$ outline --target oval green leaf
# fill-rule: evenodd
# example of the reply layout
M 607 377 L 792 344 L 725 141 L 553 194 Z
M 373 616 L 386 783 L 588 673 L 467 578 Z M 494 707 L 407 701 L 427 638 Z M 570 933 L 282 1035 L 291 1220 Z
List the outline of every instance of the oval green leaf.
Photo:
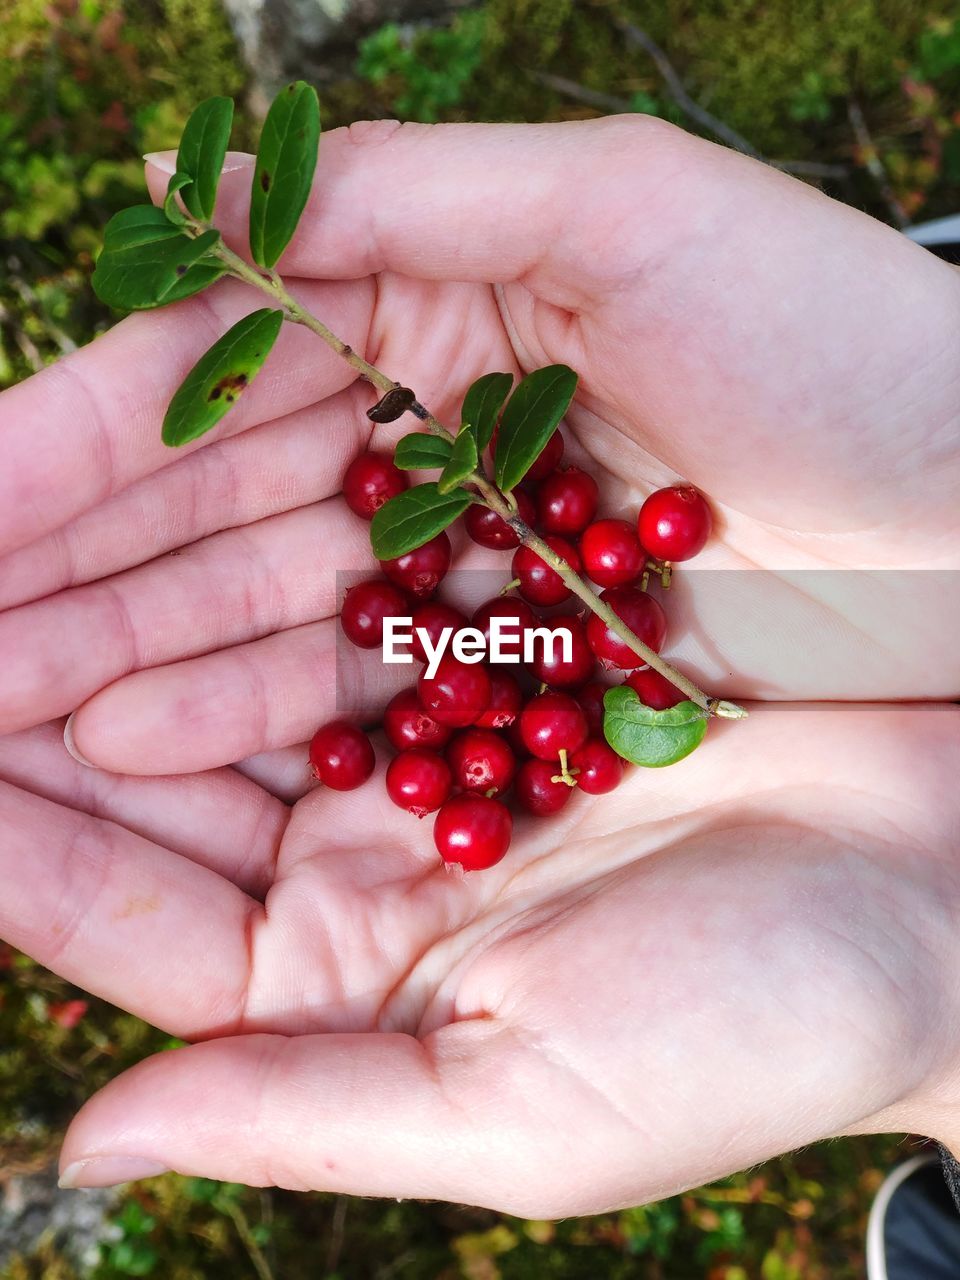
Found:
M 206 257 L 219 241 L 219 232 L 212 230 L 192 239 L 172 224 L 161 209 L 150 204 L 124 209 L 109 220 L 104 232 L 104 246 L 93 274 L 92 283 L 97 296 L 109 305 L 128 310 L 139 310 L 162 306 L 200 291 L 224 274 L 223 265 Z
M 403 437 L 398 443 L 395 450 L 394 461 L 397 467 L 404 470 L 435 469 L 443 469 L 450 460 L 452 449 L 451 443 L 440 437 L 421 432 L 413 432 Z
M 275 265 L 293 235 L 309 194 L 317 159 L 320 131 L 319 103 L 315 89 L 301 80 L 287 86 L 274 99 L 263 125 L 253 178 L 249 223 L 251 253 L 256 264 L 269 268 Z
M 184 188 L 192 184 L 193 180 L 189 174 L 178 171 L 172 175 L 168 183 L 167 191 L 163 206 L 163 212 L 168 221 L 177 226 L 182 226 L 186 224 L 187 218 L 178 204 L 176 198 L 178 192 L 182 192 Z
M 479 459 L 476 439 L 470 429 L 461 429 L 454 443 L 450 459 L 446 465 L 437 483 L 438 493 L 445 495 L 451 492 L 476 470 Z
M 476 439 L 478 452 L 482 453 L 490 443 L 499 413 L 513 383 L 513 374 L 495 372 L 480 377 L 469 388 L 464 399 L 461 416 L 462 424 L 469 425 Z
M 163 442 L 169 446 L 178 446 L 198 438 L 218 423 L 248 387 L 262 366 L 280 330 L 284 314 L 280 310 L 262 309 L 243 317 L 202 356 L 176 392 L 165 416 L 162 433 Z
M 495 460 L 495 476 L 498 486 L 504 491 L 512 490 L 523 478 L 544 447 L 566 411 L 573 397 L 578 379 L 573 370 L 564 365 L 552 365 L 532 372 L 518 384 L 502 413 L 499 429 Z
M 445 529 L 466 510 L 472 499 L 462 491 L 441 496 L 435 483 L 425 483 L 413 487 L 388 501 L 375 513 L 371 526 L 371 542 L 374 554 L 380 560 L 392 559 L 419 547 Z
M 189 176 L 193 185 L 183 191 L 182 198 L 187 209 L 196 218 L 207 221 L 213 216 L 217 190 L 232 126 L 234 107 L 232 99 L 225 97 L 211 97 L 201 102 L 190 115 L 182 133 L 177 159 L 177 171 Z
M 690 754 L 702 741 L 707 729 L 707 713 L 691 701 L 684 701 L 666 710 L 656 711 L 642 703 L 635 691 L 625 684 L 609 689 L 604 697 L 604 735 L 610 746 L 625 759 L 637 765 L 652 768 L 662 767 L 675 763 Z

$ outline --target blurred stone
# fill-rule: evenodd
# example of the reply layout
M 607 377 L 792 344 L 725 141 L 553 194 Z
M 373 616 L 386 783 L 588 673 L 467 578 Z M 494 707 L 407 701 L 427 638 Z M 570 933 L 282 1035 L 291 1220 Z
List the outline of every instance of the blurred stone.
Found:
M 99 1243 L 116 1237 L 116 1228 L 108 1222 L 118 1197 L 117 1189 L 78 1191 L 60 1190 L 57 1185 L 57 1171 L 55 1165 L 38 1172 L 15 1174 L 0 1179 L 0 1270 L 18 1254 L 30 1256 L 42 1240 L 53 1245 L 77 1266 L 88 1266 L 99 1257 Z

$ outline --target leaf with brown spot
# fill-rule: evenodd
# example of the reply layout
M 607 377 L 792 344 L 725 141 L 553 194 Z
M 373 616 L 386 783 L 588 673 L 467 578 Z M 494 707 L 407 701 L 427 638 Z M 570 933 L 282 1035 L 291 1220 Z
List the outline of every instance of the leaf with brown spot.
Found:
M 308 198 L 317 160 L 320 132 L 319 102 L 314 88 L 301 80 L 289 85 L 274 100 L 263 123 L 253 179 L 249 219 L 249 234 L 252 258 L 258 265 L 273 268 L 292 237 Z

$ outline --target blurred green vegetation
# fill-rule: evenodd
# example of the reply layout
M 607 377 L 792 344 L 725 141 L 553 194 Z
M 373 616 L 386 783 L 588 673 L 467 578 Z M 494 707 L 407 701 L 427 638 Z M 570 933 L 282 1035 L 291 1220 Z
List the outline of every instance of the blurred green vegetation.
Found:
M 898 208 L 913 219 L 960 210 L 960 22 L 951 3 L 902 4 L 902 0 L 700 0 L 488 0 L 440 27 L 382 27 L 359 44 L 354 67 L 321 87 L 326 127 L 382 113 L 418 120 L 550 120 L 588 117 L 613 108 L 655 113 L 689 125 L 650 58 L 627 41 L 615 21 L 637 23 L 662 46 L 692 97 L 768 157 L 839 166 L 822 184 L 834 195 L 893 221 Z M 166 1279 L 386 1280 L 637 1277 L 641 1280 L 853 1280 L 861 1275 L 865 1214 L 883 1172 L 906 1148 L 894 1137 L 827 1143 L 655 1206 L 557 1224 L 520 1221 L 473 1209 L 267 1192 L 171 1176 L 126 1190 L 115 1211 L 113 1238 L 81 1276 L 51 1242 L 0 1271 L 0 1280 L 110 1280 L 149 1274 Z M 0 24 L 0 385 L 12 383 L 91 337 L 115 319 L 94 300 L 88 283 L 103 224 L 114 210 L 143 198 L 141 153 L 174 145 L 190 108 L 203 96 L 223 92 L 241 98 L 234 146 L 249 146 L 255 125 L 245 100 L 250 83 L 217 0 L 11 0 Z M 25 958 L 0 948 L 0 1178 L 48 1165 L 68 1117 L 103 1081 L 169 1041 L 138 1020 L 82 995 Z M 597 107 L 596 93 L 615 100 Z

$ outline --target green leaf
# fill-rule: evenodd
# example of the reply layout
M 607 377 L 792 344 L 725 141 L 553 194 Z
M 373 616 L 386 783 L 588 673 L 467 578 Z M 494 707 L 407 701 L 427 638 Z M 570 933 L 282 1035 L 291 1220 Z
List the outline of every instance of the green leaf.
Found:
M 413 487 L 388 501 L 375 513 L 371 526 L 371 542 L 374 554 L 380 560 L 393 559 L 419 547 L 441 532 L 465 511 L 472 501 L 468 495 L 460 491 L 445 495 L 440 494 L 436 483 L 425 483 Z
M 565 365 L 552 365 L 535 371 L 523 378 L 514 391 L 501 415 L 495 461 L 496 482 L 503 492 L 512 490 L 523 478 L 546 444 L 569 405 L 577 385 L 577 375 Z
M 104 248 L 98 260 L 92 282 L 97 296 L 107 304 L 129 310 L 150 309 L 190 296 L 217 280 L 225 271 L 221 264 L 203 259 L 219 241 L 219 233 L 212 230 L 196 238 L 189 238 L 170 222 L 162 210 L 152 205 L 141 205 L 123 210 L 110 219 L 104 231 Z
M 628 686 L 620 685 L 609 689 L 604 697 L 604 735 L 610 746 L 629 762 L 646 767 L 662 767 L 675 763 L 691 753 L 702 742 L 707 726 L 707 714 L 692 701 L 684 701 L 667 710 L 657 711 L 643 704 L 634 690 Z
M 274 100 L 264 121 L 253 179 L 249 220 L 251 253 L 256 263 L 267 268 L 273 267 L 290 241 L 307 201 L 317 160 L 320 130 L 319 103 L 315 89 L 301 80 L 287 86 Z
M 454 443 L 450 459 L 446 465 L 437 483 L 438 492 L 442 495 L 450 494 L 465 479 L 476 470 L 479 460 L 476 440 L 471 430 L 462 428 Z
M 451 443 L 440 437 L 421 432 L 413 432 L 403 437 L 398 443 L 395 450 L 394 461 L 397 467 L 404 470 L 439 469 L 445 468 L 451 457 L 453 447 Z
M 194 181 L 189 174 L 178 171 L 170 178 L 163 207 L 163 213 L 169 222 L 178 226 L 186 225 L 187 218 L 177 203 L 175 196 Z
M 508 373 L 490 373 L 479 378 L 469 388 L 464 399 L 461 416 L 462 423 L 469 425 L 475 436 L 479 453 L 483 452 L 490 443 L 498 415 L 513 383 L 513 376 Z
M 280 310 L 260 309 L 241 319 L 204 354 L 175 393 L 165 416 L 162 433 L 163 442 L 169 446 L 178 446 L 198 438 L 217 424 L 251 383 L 262 366 L 278 335 L 284 315 Z
M 177 170 L 191 178 L 194 185 L 183 193 L 184 205 L 194 217 L 208 222 L 213 215 L 217 190 L 232 126 L 234 107 L 232 99 L 225 97 L 211 97 L 201 102 L 193 111 L 184 128 L 177 156 Z

